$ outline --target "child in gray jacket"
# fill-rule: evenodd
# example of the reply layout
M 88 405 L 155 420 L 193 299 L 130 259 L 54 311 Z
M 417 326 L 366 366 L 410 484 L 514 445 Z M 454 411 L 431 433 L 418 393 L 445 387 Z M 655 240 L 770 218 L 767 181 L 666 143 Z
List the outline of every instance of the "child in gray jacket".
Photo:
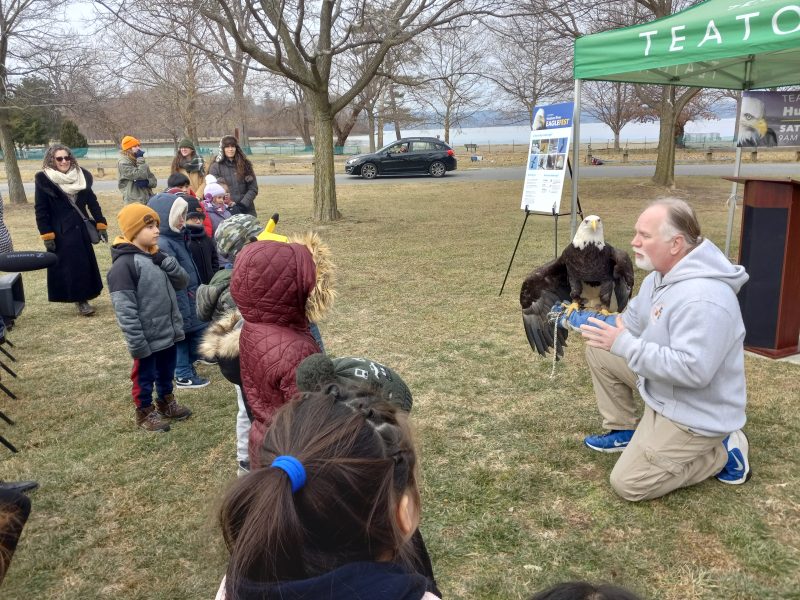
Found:
M 129 351 L 134 360 L 131 376 L 137 424 L 148 432 L 169 431 L 169 421 L 187 419 L 192 412 L 175 401 L 173 393 L 173 376 L 177 357 L 175 343 L 184 339 L 182 318 L 178 307 L 175 290 L 186 288 L 190 277 L 176 260 L 158 249 L 159 229 L 159 216 L 154 210 L 141 204 L 131 204 L 124 207 L 117 217 L 123 236 L 117 237 L 112 245 L 112 266 L 107 277 L 112 302 L 118 323 L 125 337 Z M 152 392 L 155 383 L 157 394 L 156 406 L 152 406 Z

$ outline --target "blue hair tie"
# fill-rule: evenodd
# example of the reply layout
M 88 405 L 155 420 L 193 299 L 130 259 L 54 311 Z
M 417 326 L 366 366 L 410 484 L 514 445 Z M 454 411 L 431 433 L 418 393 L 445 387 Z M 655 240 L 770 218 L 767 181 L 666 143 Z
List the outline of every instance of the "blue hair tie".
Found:
M 291 484 L 291 489 L 293 494 L 304 487 L 306 480 L 306 473 L 304 468 L 300 461 L 294 457 L 289 455 L 282 455 L 276 457 L 271 464 L 271 466 L 283 470 L 289 477 Z

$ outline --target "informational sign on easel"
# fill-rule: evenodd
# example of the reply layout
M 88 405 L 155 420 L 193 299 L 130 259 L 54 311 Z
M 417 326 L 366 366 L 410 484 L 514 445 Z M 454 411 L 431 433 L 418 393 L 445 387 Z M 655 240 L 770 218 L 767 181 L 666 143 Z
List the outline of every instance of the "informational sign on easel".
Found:
M 522 196 L 521 209 L 537 213 L 558 214 L 559 210 L 572 134 L 573 115 L 574 103 L 569 102 L 546 106 L 536 107 L 533 126 L 531 133 L 524 188 Z

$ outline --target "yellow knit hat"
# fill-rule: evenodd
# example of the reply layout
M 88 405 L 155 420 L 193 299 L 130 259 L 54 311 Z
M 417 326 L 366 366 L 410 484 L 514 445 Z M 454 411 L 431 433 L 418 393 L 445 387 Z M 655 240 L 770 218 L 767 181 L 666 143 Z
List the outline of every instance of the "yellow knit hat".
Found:
M 133 203 L 125 206 L 120 212 L 117 217 L 120 228 L 124 237 L 127 241 L 131 242 L 142 229 L 153 222 L 160 225 L 160 220 L 158 214 L 151 208 L 145 205 L 137 203 Z
M 122 150 L 128 150 L 133 147 L 141 145 L 139 140 L 132 136 L 127 135 L 122 138 L 121 145 Z

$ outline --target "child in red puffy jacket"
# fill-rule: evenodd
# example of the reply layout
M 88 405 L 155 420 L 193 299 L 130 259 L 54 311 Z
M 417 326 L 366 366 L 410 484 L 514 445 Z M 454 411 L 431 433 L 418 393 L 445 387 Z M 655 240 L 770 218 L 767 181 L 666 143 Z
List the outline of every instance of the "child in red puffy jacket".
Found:
M 246 245 L 237 256 L 231 281 L 230 293 L 244 320 L 239 341 L 242 387 L 253 417 L 249 441 L 249 454 L 252 469 L 258 467 L 260 448 L 275 411 L 297 394 L 295 371 L 302 359 L 321 350 L 309 331 L 309 321 L 316 322 L 325 316 L 333 301 L 333 267 L 329 251 L 316 234 L 308 234 L 297 242 L 258 241 Z

